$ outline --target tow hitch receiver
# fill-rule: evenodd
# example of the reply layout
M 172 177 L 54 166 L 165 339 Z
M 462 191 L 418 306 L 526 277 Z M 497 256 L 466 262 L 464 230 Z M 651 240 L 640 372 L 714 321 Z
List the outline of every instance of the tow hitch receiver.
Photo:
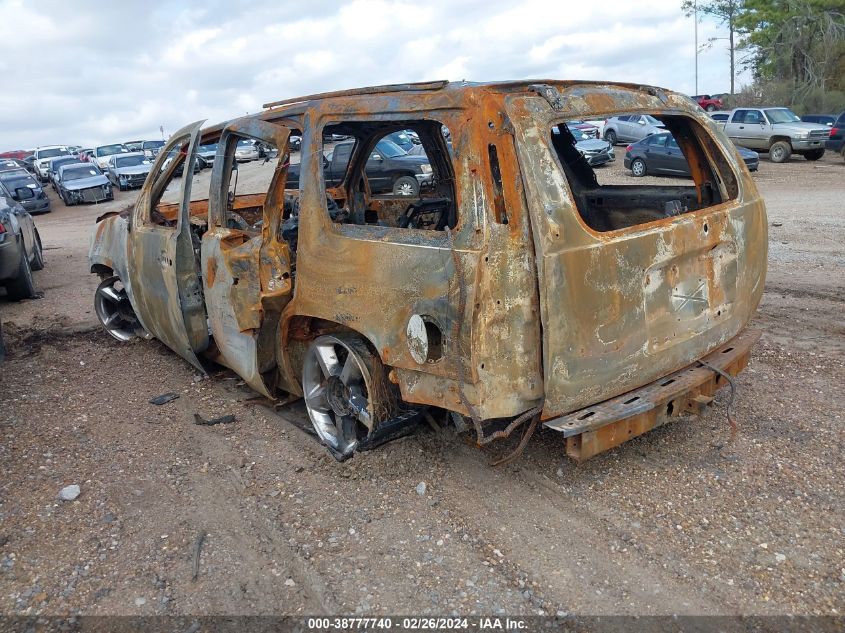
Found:
M 727 384 L 728 380 L 695 361 L 689 366 L 638 389 L 600 403 L 545 422 L 544 427 L 564 433 L 566 440 L 566 453 L 576 461 L 581 462 L 685 414 L 700 414 L 713 401 L 715 393 Z M 704 362 L 735 376 L 747 366 L 751 348 L 761 336 L 760 330 L 747 329 L 703 358 Z

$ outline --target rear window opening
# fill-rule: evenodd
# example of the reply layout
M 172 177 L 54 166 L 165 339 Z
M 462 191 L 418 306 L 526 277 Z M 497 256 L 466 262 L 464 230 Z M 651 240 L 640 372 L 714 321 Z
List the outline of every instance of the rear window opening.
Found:
M 739 195 L 736 178 L 721 150 L 697 121 L 687 116 L 671 115 L 620 115 L 609 118 L 602 133 L 580 121 L 562 121 L 552 126 L 549 133 L 554 154 L 567 179 L 580 216 L 591 229 L 602 232 L 612 231 L 666 219 L 718 205 Z

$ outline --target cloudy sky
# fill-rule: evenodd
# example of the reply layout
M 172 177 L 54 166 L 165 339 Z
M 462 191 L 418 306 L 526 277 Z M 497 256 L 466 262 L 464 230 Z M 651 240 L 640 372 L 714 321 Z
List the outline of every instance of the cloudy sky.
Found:
M 547 0 L 253 0 L 172 0 L 69 2 L 65 0 L 0 0 L 0 70 L 5 80 L 0 95 L 0 151 L 52 143 L 84 144 L 160 137 L 160 125 L 169 133 L 198 118 L 216 122 L 258 110 L 264 102 L 320 91 L 377 84 L 442 79 L 475 81 L 532 78 L 596 79 L 650 83 L 692 94 L 695 90 L 693 20 L 682 15 L 679 0 L 609 0 L 572 4 Z M 722 41 L 699 55 L 699 88 L 702 93 L 729 91 L 728 57 Z M 725 35 L 710 21 L 699 25 L 699 39 Z

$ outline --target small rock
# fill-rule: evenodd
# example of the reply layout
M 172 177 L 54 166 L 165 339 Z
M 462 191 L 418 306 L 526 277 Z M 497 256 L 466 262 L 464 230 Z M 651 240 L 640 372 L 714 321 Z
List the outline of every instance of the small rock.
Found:
M 139 607 L 145 605 L 146 603 L 146 598 L 142 597 L 139 597 L 134 600 L 134 604 Z
M 422 481 L 415 488 L 416 492 L 419 496 L 423 496 L 425 495 L 427 490 L 427 486 L 426 482 Z
M 64 487 L 59 493 L 59 499 L 66 501 L 73 501 L 80 495 L 81 491 L 79 485 L 74 484 Z
M 285 586 L 292 587 L 296 585 L 295 581 L 291 578 L 289 578 L 284 581 Z
M 558 468 L 556 472 L 557 477 L 561 478 L 564 476 L 564 472 L 562 468 Z
M 782 225 L 782 223 L 780 222 L 772 222 L 772 226 L 775 227 L 781 227 Z
M 784 554 L 780 553 L 775 553 L 775 558 L 776 562 L 780 563 L 785 561 L 786 560 L 786 556 Z

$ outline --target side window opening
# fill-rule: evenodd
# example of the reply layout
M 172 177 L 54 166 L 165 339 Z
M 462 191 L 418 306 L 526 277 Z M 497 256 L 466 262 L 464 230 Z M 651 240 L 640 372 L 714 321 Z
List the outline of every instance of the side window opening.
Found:
M 734 174 L 719 147 L 696 121 L 689 117 L 673 115 L 615 117 L 628 122 L 627 128 L 619 127 L 618 141 L 631 143 L 624 148 L 624 173 L 605 167 L 622 148 L 612 146 L 607 141 L 588 134 L 571 122 L 563 121 L 551 128 L 551 144 L 554 153 L 568 181 L 578 212 L 585 223 L 594 231 L 612 231 L 660 220 L 717 205 L 738 195 L 738 187 Z
M 430 120 L 384 121 L 371 120 L 342 122 L 327 126 L 323 134 L 323 170 L 327 201 L 327 211 L 334 223 L 440 231 L 457 226 L 457 212 L 451 151 L 442 123 Z
M 176 227 L 181 199 L 181 178 L 184 174 L 184 165 L 189 145 L 189 138 L 180 139 L 180 141 L 169 151 L 151 188 L 150 214 L 148 221 L 153 224 L 161 226 Z
M 279 170 L 291 160 L 289 155 L 281 156 L 279 149 L 269 143 L 240 134 L 230 134 L 227 139 L 223 154 L 224 164 L 224 181 L 227 193 L 224 222 L 227 228 L 242 230 L 246 237 L 254 237 L 260 234 L 263 223 L 264 205 L 272 183 Z

